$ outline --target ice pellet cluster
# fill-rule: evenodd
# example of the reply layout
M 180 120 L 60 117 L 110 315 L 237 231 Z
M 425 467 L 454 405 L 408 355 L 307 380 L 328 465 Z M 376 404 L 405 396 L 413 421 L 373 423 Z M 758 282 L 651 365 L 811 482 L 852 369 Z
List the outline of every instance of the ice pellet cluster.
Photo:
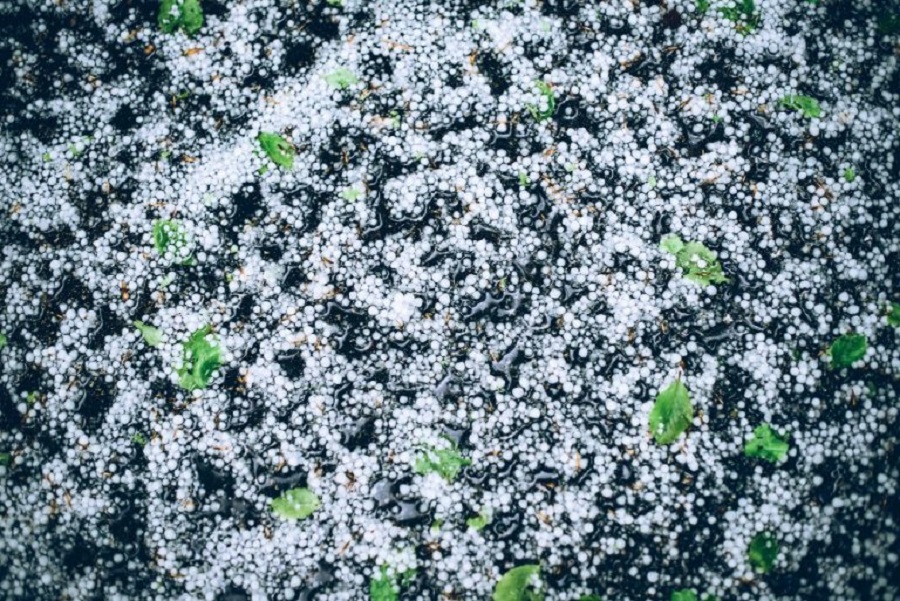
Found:
M 717 601 L 825 600 L 893 601 L 899 598 L 900 323 L 900 5 L 876 0 L 506 0 L 496 2 L 355 0 L 0 0 L 0 597 L 5 599 L 514 600 L 511 569 L 528 565 L 522 586 L 549 601 L 670 599 L 686 590 Z M 675 382 L 689 413 L 661 406 Z

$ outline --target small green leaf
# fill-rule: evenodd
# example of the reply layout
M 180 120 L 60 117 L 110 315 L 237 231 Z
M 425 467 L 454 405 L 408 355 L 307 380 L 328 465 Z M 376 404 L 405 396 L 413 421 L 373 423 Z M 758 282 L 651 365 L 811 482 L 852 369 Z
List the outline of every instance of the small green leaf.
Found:
M 719 8 L 719 12 L 724 18 L 735 22 L 737 31 L 742 35 L 746 35 L 752 32 L 758 27 L 761 16 L 757 11 L 754 0 L 735 0 L 731 6 Z
M 754 430 L 753 438 L 746 442 L 744 449 L 745 456 L 759 458 L 775 463 L 782 459 L 788 453 L 789 447 L 787 440 L 787 436 L 782 437 L 767 424 L 763 424 Z
M 430 527 L 431 532 L 434 533 L 438 533 L 440 530 L 444 522 L 442 519 L 438 518 L 433 521 Z
M 6 335 L 2 333 L 0 333 L 0 351 L 8 345 L 8 340 Z
M 677 235 L 669 234 L 662 239 L 660 245 L 661 249 L 675 256 L 677 266 L 682 269 L 684 278 L 705 287 L 713 283 L 724 283 L 730 281 L 724 276 L 721 264 L 718 260 L 716 254 L 700 242 L 684 242 Z
M 332 87 L 337 89 L 344 90 L 355 84 L 359 81 L 355 74 L 347 68 L 341 67 L 324 76 L 324 78 L 327 84 Z
M 887 310 L 886 319 L 887 323 L 893 327 L 900 327 L 900 303 L 895 302 L 891 302 Z
M 12 458 L 11 454 L 6 452 L 0 452 L 0 465 L 7 466 L 11 465 Z
M 518 173 L 519 182 L 520 187 L 528 187 L 531 183 L 529 178 L 526 172 L 523 171 Z
M 380 577 L 371 579 L 370 584 L 369 596 L 371 601 L 397 601 L 399 594 L 399 588 L 395 582 L 395 578 L 391 577 L 386 566 L 381 566 L 380 571 Z
M 270 501 L 272 511 L 284 519 L 293 520 L 302 520 L 307 518 L 315 512 L 321 505 L 319 497 L 307 488 L 296 488 L 284 492 L 281 496 Z
M 591 594 L 587 595 L 584 595 L 579 598 L 579 601 L 602 601 L 602 600 L 600 596 L 595 594 Z
M 48 152 L 44 152 L 42 156 L 43 161 L 46 162 L 50 162 L 52 159 L 51 154 Z
M 158 347 L 162 340 L 162 331 L 155 327 L 145 324 L 141 321 L 134 321 L 133 324 L 140 332 L 145 342 L 152 347 Z
M 390 573 L 387 566 L 381 566 L 380 571 L 380 575 L 370 581 L 370 587 L 369 596 L 371 601 L 397 601 L 399 595 L 400 587 L 409 585 L 415 577 L 416 572 L 415 568 L 407 570 L 398 576 Z
M 136 432 L 131 439 L 132 443 L 142 446 L 146 445 L 147 441 L 146 437 L 140 432 Z
M 179 385 L 183 388 L 190 391 L 205 388 L 208 384 L 215 370 L 221 366 L 221 352 L 218 345 L 212 343 L 207 339 L 212 331 L 210 326 L 206 325 L 193 333 L 183 345 L 183 364 L 177 371 L 179 378 Z
M 556 103 L 554 92 L 549 84 L 541 80 L 537 80 L 534 84 L 540 95 L 544 97 L 546 106 L 543 110 L 539 106 L 532 104 L 526 104 L 526 108 L 534 119 L 539 122 L 543 121 L 551 117 L 555 111 Z
M 695 591 L 691 589 L 682 589 L 677 591 L 673 591 L 670 598 L 670 601 L 697 601 L 698 599 L 697 595 Z
M 197 33 L 203 27 L 203 13 L 200 5 L 199 0 L 184 0 L 182 5 L 181 16 L 181 27 L 187 34 L 191 36 Z
M 471 464 L 470 460 L 463 457 L 459 452 L 455 446 L 451 444 L 449 448 L 437 449 L 439 448 L 429 447 L 419 452 L 415 460 L 414 469 L 418 474 L 425 475 L 432 473 L 436 473 L 448 481 L 453 481 L 463 467 Z
M 189 242 L 187 233 L 183 226 L 176 220 L 157 220 L 153 222 L 152 231 L 154 246 L 158 253 L 164 257 L 170 254 L 172 262 L 184 265 L 191 261 L 192 246 Z
M 540 566 L 535 564 L 529 564 L 512 568 L 501 577 L 496 586 L 492 597 L 493 601 L 542 601 L 544 596 L 540 589 L 534 587 L 533 581 L 540 578 Z
M 480 532 L 485 527 L 492 522 L 492 516 L 490 512 L 483 507 L 477 516 L 467 519 L 466 523 L 468 527 Z
M 730 281 L 723 274 L 722 267 L 715 253 L 699 242 L 688 242 L 676 256 L 676 264 L 684 270 L 684 278 L 703 286 L 707 286 L 711 283 L 724 283 Z
M 158 26 L 163 33 L 170 34 L 179 28 L 187 34 L 193 36 L 203 27 L 203 12 L 198 0 L 161 0 L 158 16 Z
M 780 103 L 788 109 L 801 111 L 804 117 L 809 118 L 816 118 L 821 116 L 821 109 L 817 100 L 811 97 L 802 95 L 786 95 L 781 99 Z
M 710 5 L 710 0 L 696 0 L 696 9 L 699 14 L 704 15 L 708 12 Z
M 777 541 L 773 535 L 767 532 L 761 532 L 756 534 L 750 542 L 747 549 L 748 559 L 751 565 L 757 572 L 764 573 L 769 572 L 774 565 L 779 552 L 779 546 Z
M 158 16 L 158 25 L 161 31 L 168 34 L 173 33 L 178 26 L 180 21 L 180 12 L 177 4 L 177 0 L 161 0 Z
M 342 198 L 348 201 L 354 201 L 358 199 L 362 196 L 362 191 L 361 191 L 355 187 L 348 187 L 341 194 Z
M 677 255 L 684 247 L 684 244 L 680 237 L 674 234 L 670 234 L 662 238 L 660 245 L 661 249 L 673 255 Z
M 648 185 L 651 189 L 655 189 L 657 186 L 657 179 L 654 175 L 650 175 L 648 178 L 647 183 Z
M 649 416 L 650 431 L 657 443 L 667 445 L 675 442 L 682 433 L 690 426 L 693 416 L 693 410 L 688 391 L 679 378 L 659 393 Z
M 856 174 L 855 170 L 852 166 L 845 169 L 843 174 L 844 178 L 847 183 L 852 183 L 856 178 Z
M 284 138 L 276 133 L 266 132 L 261 132 L 258 136 L 258 140 L 262 149 L 269 158 L 278 165 L 287 169 L 292 169 L 296 152 L 294 147 Z
M 836 339 L 831 346 L 828 352 L 831 358 L 831 367 L 836 368 L 850 367 L 855 362 L 863 358 L 866 353 L 867 347 L 867 339 L 864 335 L 853 333 L 849 333 L 841 336 Z
M 329 6 L 336 7 L 342 7 L 343 5 L 343 0 L 326 0 L 326 2 Z

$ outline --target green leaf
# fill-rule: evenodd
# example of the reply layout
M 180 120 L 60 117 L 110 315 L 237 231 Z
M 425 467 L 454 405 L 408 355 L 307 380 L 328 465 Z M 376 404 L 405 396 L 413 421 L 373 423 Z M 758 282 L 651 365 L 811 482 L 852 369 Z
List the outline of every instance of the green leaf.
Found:
M 182 9 L 181 28 L 189 35 L 194 35 L 200 30 L 203 24 L 203 14 L 202 9 L 198 0 L 183 0 Z
M 788 453 L 789 447 L 787 440 L 787 436 L 782 437 L 767 424 L 763 424 L 755 429 L 752 439 L 746 442 L 744 449 L 745 456 L 759 458 L 775 463 L 782 459 Z
M 539 122 L 547 119 L 551 117 L 555 111 L 556 103 L 554 92 L 549 84 L 541 80 L 537 80 L 534 84 L 535 88 L 539 91 L 540 95 L 544 97 L 546 102 L 546 108 L 541 109 L 536 105 L 530 104 L 526 104 L 527 109 L 535 120 Z
M 747 549 L 748 559 L 751 565 L 757 572 L 766 573 L 770 571 L 775 562 L 779 552 L 779 546 L 777 541 L 773 535 L 767 532 L 761 532 L 756 534 L 750 542 Z
M 12 458 L 11 454 L 6 452 L 0 452 L 0 465 L 7 466 L 11 465 Z
M 140 332 L 145 342 L 152 347 L 158 347 L 162 340 L 162 331 L 157 328 L 147 324 L 145 324 L 141 321 L 134 321 L 133 324 Z
M 480 532 L 485 527 L 492 522 L 492 516 L 490 512 L 483 507 L 477 516 L 467 519 L 466 523 L 468 527 Z
M 707 13 L 710 6 L 710 0 L 696 0 L 696 9 L 699 14 L 703 15 Z
M 591 594 L 587 595 L 584 595 L 579 598 L 579 601 L 602 601 L 602 600 L 600 596 L 595 594 Z
M 344 90 L 355 84 L 359 81 L 355 74 L 347 68 L 341 67 L 324 76 L 324 78 L 327 84 L 332 87 L 337 89 Z
M 146 445 L 147 441 L 146 437 L 140 432 L 136 432 L 131 439 L 132 443 L 142 446 Z
M 867 349 L 867 339 L 864 335 L 853 333 L 849 333 L 838 337 L 832 344 L 828 352 L 831 358 L 831 368 L 837 368 L 850 367 L 854 362 L 863 358 Z
M 731 6 L 719 8 L 719 12 L 724 18 L 735 22 L 737 31 L 742 35 L 746 35 L 754 31 L 758 27 L 761 15 L 757 12 L 754 0 L 735 0 Z
M 844 178 L 847 183 L 852 183 L 856 178 L 856 174 L 855 170 L 852 166 L 845 169 L 843 174 Z
M 203 27 L 203 12 L 198 0 L 161 0 L 158 15 L 158 26 L 163 33 L 170 34 L 179 28 L 187 34 L 193 36 Z
M 529 564 L 512 568 L 501 577 L 496 586 L 492 597 L 493 601 L 542 601 L 544 596 L 540 590 L 533 587 L 531 579 L 540 577 L 540 566 L 535 564 Z
M 6 335 L 2 333 L 0 333 L 0 351 L 8 345 L 8 340 Z
M 395 582 L 395 578 L 391 577 L 386 566 L 381 566 L 380 577 L 371 579 L 370 584 L 369 596 L 371 601 L 397 601 L 399 594 L 399 588 Z
M 662 238 L 660 245 L 661 249 L 673 255 L 677 255 L 684 247 L 684 244 L 680 237 L 674 234 L 670 234 Z
M 161 31 L 168 34 L 173 33 L 180 23 L 180 12 L 177 4 L 177 0 L 162 0 L 160 4 L 158 16 L 158 25 Z
M 688 391 L 679 378 L 659 393 L 649 416 L 650 431 L 657 443 L 665 445 L 675 442 L 682 433 L 690 426 L 693 415 L 693 410 Z
M 189 263 L 191 259 L 192 250 L 185 228 L 176 220 L 155 220 L 152 227 L 152 235 L 155 248 L 160 255 L 164 257 L 170 253 L 173 261 L 183 265 Z
M 780 103 L 788 109 L 801 111 L 804 117 L 809 118 L 816 118 L 821 116 L 821 109 L 816 99 L 808 96 L 800 95 L 786 95 L 781 99 Z
M 210 326 L 206 325 L 193 333 L 183 345 L 183 365 L 177 371 L 179 378 L 179 385 L 183 388 L 190 391 L 203 388 L 207 386 L 215 370 L 221 366 L 221 352 L 218 345 L 212 343 L 207 339 L 212 331 Z
M 269 158 L 278 165 L 287 169 L 292 169 L 296 152 L 294 147 L 284 138 L 276 133 L 266 132 L 261 132 L 258 136 L 258 140 L 262 149 Z
M 397 601 L 399 595 L 400 587 L 407 586 L 411 583 L 415 577 L 416 572 L 415 568 L 409 569 L 399 575 L 389 573 L 388 567 L 383 565 L 380 569 L 380 575 L 370 581 L 370 588 L 369 595 L 371 601 Z
M 661 249 L 675 256 L 677 267 L 681 268 L 685 279 L 705 287 L 713 283 L 722 283 L 730 281 L 723 274 L 722 267 L 715 253 L 699 242 L 683 242 L 679 236 L 670 233 L 662 239 L 660 245 Z
M 347 187 L 341 194 L 342 198 L 348 201 L 354 201 L 358 199 L 362 196 L 362 191 L 361 191 L 354 187 Z
M 684 270 L 684 278 L 703 286 L 707 286 L 711 283 L 722 283 L 730 281 L 723 274 L 722 267 L 715 253 L 699 242 L 688 242 L 676 256 L 676 264 Z
M 698 599 L 697 594 L 691 589 L 682 589 L 677 591 L 673 591 L 671 594 L 670 601 L 697 601 Z
M 284 519 L 293 520 L 298 520 L 306 519 L 316 511 L 321 505 L 319 497 L 307 488 L 296 488 L 284 492 L 281 496 L 271 500 L 271 507 L 272 511 Z
M 519 182 L 520 187 L 528 187 L 531 183 L 529 178 L 526 172 L 523 171 L 518 173 Z
M 888 324 L 894 327 L 900 327 L 900 303 L 895 302 L 891 302 L 889 307 L 887 311 L 886 318 Z M 1 344 L 0 348 L 2 348 Z
M 439 448 L 429 447 L 420 452 L 415 460 L 414 469 L 418 474 L 425 475 L 432 473 L 436 473 L 448 481 L 453 481 L 463 467 L 471 464 L 470 460 L 465 458 L 460 454 L 454 444 L 448 448 L 438 449 Z

